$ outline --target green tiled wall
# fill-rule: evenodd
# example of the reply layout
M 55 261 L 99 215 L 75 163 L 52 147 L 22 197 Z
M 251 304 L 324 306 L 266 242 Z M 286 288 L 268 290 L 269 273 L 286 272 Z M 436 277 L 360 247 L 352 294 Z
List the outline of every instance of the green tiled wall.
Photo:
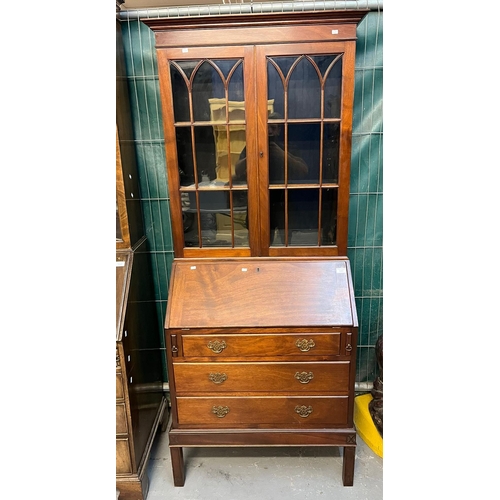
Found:
M 374 346 L 383 329 L 382 292 L 382 106 L 382 12 L 370 12 L 358 26 L 351 174 L 351 192 L 349 218 L 348 256 L 351 260 L 359 322 L 359 340 L 357 370 L 357 381 L 373 381 L 378 370 L 375 361 Z M 135 19 L 122 22 L 122 26 L 139 176 L 146 234 L 149 240 L 155 287 L 155 298 L 160 326 L 164 324 L 171 265 L 173 258 L 173 251 L 164 143 L 162 125 L 157 66 L 153 32 L 141 22 Z M 163 332 L 159 331 L 163 344 Z

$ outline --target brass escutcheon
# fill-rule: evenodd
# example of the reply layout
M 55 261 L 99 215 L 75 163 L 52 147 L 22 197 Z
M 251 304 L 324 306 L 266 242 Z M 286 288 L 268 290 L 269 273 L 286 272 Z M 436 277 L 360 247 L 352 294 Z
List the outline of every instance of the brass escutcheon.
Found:
M 213 340 L 215 341 L 210 341 L 207 345 L 207 347 L 211 349 L 214 353 L 221 353 L 227 346 L 226 342 L 225 341 Z
M 312 372 L 296 372 L 294 377 L 295 377 L 300 383 L 305 384 L 309 383 L 314 377 Z
M 313 410 L 312 406 L 308 406 L 302 405 L 301 406 L 297 406 L 295 407 L 295 411 L 300 417 L 305 418 L 309 416 L 312 412 Z
M 229 408 L 226 406 L 213 406 L 212 411 L 218 418 L 222 418 L 226 416 L 229 412 Z
M 307 339 L 298 339 L 295 344 L 300 350 L 300 351 L 305 352 L 309 351 L 311 348 L 315 347 L 315 343 L 311 338 L 308 342 Z
M 222 384 L 226 379 L 227 381 L 227 375 L 224 373 L 210 373 L 209 376 L 209 380 L 216 384 Z

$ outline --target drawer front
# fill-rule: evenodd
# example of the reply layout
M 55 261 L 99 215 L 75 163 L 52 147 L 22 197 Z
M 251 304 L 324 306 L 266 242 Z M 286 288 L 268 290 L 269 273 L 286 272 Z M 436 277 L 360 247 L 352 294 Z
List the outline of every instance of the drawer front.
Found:
M 132 464 L 129 443 L 129 439 L 116 439 L 116 474 L 129 474 L 133 472 L 132 468 Z
M 222 396 L 218 397 L 176 397 L 179 427 L 190 425 L 225 428 L 279 426 L 304 427 L 347 425 L 348 409 L 348 396 L 288 397 L 227 397 Z
M 128 434 L 128 429 L 126 413 L 125 404 L 116 403 L 116 434 Z
M 338 362 L 314 362 L 309 363 L 289 362 L 268 363 L 264 362 L 248 363 L 174 363 L 174 373 L 177 395 L 204 392 L 305 392 L 342 393 L 347 394 L 349 389 L 349 380 L 350 362 L 346 361 Z
M 123 400 L 124 398 L 124 393 L 122 377 L 121 373 L 117 373 L 116 376 L 116 399 L 119 400 Z
M 218 356 L 224 357 L 241 356 L 274 356 L 307 355 L 319 356 L 324 355 L 338 355 L 340 351 L 340 332 L 330 333 L 273 334 L 248 334 L 196 335 L 182 335 L 183 357 L 195 357 Z

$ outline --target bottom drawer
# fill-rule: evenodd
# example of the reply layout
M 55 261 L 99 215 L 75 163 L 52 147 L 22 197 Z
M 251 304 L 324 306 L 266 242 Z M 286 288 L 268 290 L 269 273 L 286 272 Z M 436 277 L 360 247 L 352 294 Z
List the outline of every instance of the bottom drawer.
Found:
M 348 396 L 331 396 L 303 397 L 299 396 L 273 397 L 176 397 L 178 421 L 179 426 L 198 425 L 227 428 L 244 427 L 262 427 L 267 425 L 278 426 L 313 426 L 347 425 L 348 419 Z
M 128 439 L 120 439 L 116 438 L 116 474 L 129 474 L 133 472 L 132 468 L 132 464 L 130 452 L 129 441 Z

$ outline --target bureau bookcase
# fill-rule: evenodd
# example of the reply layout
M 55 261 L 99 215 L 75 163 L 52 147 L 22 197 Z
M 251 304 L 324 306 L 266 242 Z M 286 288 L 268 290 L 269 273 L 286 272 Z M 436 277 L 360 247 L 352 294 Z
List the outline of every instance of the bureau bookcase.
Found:
M 356 434 L 353 423 L 355 363 L 358 327 L 349 261 L 346 257 L 355 58 L 356 28 L 367 10 L 336 11 L 143 19 L 155 33 L 175 258 L 173 262 L 165 324 L 165 332 L 172 415 L 169 436 L 175 486 L 184 485 L 183 446 L 338 446 L 344 448 L 343 484 L 353 485 Z

